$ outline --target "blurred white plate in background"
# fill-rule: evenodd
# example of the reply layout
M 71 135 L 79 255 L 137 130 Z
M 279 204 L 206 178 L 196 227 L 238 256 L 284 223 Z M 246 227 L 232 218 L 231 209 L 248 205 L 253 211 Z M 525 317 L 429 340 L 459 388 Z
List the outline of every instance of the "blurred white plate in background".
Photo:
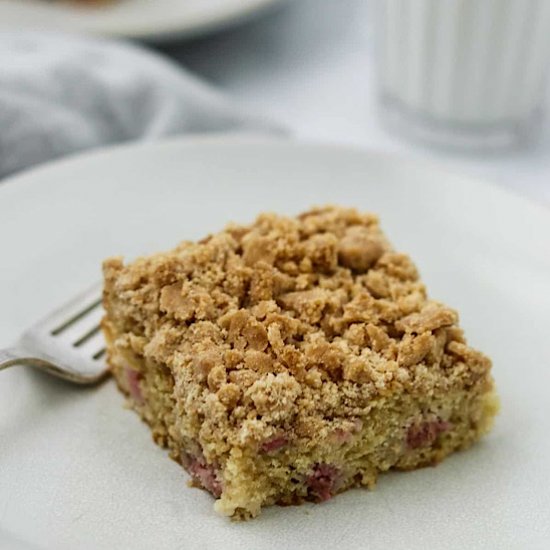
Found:
M 205 138 L 109 149 L 38 168 L 0 184 L 0 347 L 9 345 L 27 325 L 100 277 L 100 261 L 110 255 L 132 256 L 169 248 L 180 240 L 199 238 L 222 227 L 228 220 L 249 221 L 264 209 L 293 214 L 316 204 L 332 202 L 377 212 L 396 247 L 412 254 L 433 296 L 457 308 L 470 343 L 491 355 L 503 408 L 492 434 L 468 451 L 456 454 L 437 467 L 382 476 L 375 491 L 353 490 L 320 505 L 266 509 L 259 519 L 237 525 L 213 513 L 211 496 L 186 486 L 187 474 L 151 441 L 150 433 L 134 413 L 123 408 L 123 399 L 111 381 L 96 389 L 77 389 L 19 366 L 0 373 L 0 548 L 35 548 L 61 550 L 138 549 L 245 549 L 402 548 L 415 549 L 550 548 L 550 398 L 550 212 L 492 186 L 427 165 L 381 154 L 346 148 L 265 140 Z
M 47 0 L 0 0 L 0 30 L 12 30 L 31 29 L 65 31 L 79 33 L 103 34 L 131 38 L 157 40 L 172 38 L 187 38 L 194 37 L 214 31 L 246 19 L 282 0 L 114 0 L 110 3 L 98 6 L 79 6 L 76 1 L 51 2 Z

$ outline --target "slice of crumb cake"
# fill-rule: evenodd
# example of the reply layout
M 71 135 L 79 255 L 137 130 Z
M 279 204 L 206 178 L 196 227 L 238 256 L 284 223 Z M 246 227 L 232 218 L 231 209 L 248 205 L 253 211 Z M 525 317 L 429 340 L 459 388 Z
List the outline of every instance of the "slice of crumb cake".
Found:
M 349 487 L 374 485 L 378 474 L 391 468 L 410 469 L 437 463 L 451 452 L 468 447 L 490 429 L 497 407 L 488 358 L 467 345 L 454 310 L 429 299 L 410 258 L 393 250 L 381 232 L 376 217 L 349 209 L 330 207 L 312 210 L 292 219 L 264 213 L 250 226 L 233 225 L 197 243 L 185 242 L 170 252 L 139 259 L 128 265 L 115 258 L 104 262 L 106 315 L 103 325 L 108 344 L 108 360 L 115 378 L 137 412 L 150 425 L 156 443 L 165 446 L 190 474 L 194 484 L 214 494 L 216 511 L 240 519 L 258 515 L 262 506 L 326 500 Z

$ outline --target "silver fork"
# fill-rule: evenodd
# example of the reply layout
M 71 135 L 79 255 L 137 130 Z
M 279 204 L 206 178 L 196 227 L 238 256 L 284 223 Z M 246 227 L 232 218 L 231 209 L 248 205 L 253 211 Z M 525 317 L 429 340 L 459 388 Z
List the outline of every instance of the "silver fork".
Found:
M 100 328 L 100 323 L 103 312 L 101 305 L 101 286 L 98 284 L 78 296 L 26 331 L 14 347 L 0 350 L 0 370 L 15 365 L 28 365 L 75 383 L 84 384 L 93 384 L 103 379 L 108 372 L 104 357 L 105 353 L 105 344 Z

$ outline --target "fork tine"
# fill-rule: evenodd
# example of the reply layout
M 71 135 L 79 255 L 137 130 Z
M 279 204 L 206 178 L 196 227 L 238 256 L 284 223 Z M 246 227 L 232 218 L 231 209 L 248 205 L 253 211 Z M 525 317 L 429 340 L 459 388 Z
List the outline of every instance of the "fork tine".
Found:
M 66 380 L 82 384 L 93 384 L 105 379 L 109 372 L 107 364 L 103 359 L 105 354 L 105 344 L 100 329 L 100 321 L 103 315 L 101 304 L 101 284 L 96 284 L 24 332 L 19 341 L 14 347 L 7 350 L 0 350 L 0 369 L 19 364 L 39 368 Z
M 103 345 L 102 335 L 100 333 L 100 323 L 104 313 L 102 307 L 94 301 L 94 307 L 83 305 L 88 302 L 83 302 L 82 309 L 76 316 L 70 312 L 69 318 L 65 322 L 58 326 L 63 328 L 56 330 L 51 330 L 46 326 L 39 329 L 40 334 L 62 346 L 73 349 L 86 356 L 90 356 L 98 351 Z
M 73 343 L 73 347 L 80 347 L 93 339 L 99 332 L 101 328 L 99 324 L 95 324 L 94 327 L 89 330 Z
M 52 336 L 56 336 L 61 334 L 84 318 L 96 308 L 101 305 L 101 299 L 97 299 L 92 303 L 68 319 L 56 328 L 50 332 Z
M 102 358 L 106 353 L 106 349 L 104 346 L 103 348 L 96 352 L 92 357 L 93 360 L 98 360 Z
M 37 323 L 34 327 L 43 327 L 48 329 L 52 335 L 57 335 L 62 333 L 89 313 L 100 306 L 101 302 L 101 289 L 102 287 L 100 283 L 96 283 L 91 287 L 74 298 Z
M 46 336 L 69 347 L 80 348 L 88 341 L 94 337 L 99 331 L 101 320 L 104 314 L 103 309 L 99 306 L 91 310 L 80 316 L 80 318 L 62 331 L 57 333 L 50 332 L 46 326 L 40 331 Z
M 102 333 L 98 325 L 93 335 L 89 336 L 85 341 L 72 344 L 72 348 L 79 353 L 87 357 L 91 358 L 103 348 L 105 347 L 105 341 Z

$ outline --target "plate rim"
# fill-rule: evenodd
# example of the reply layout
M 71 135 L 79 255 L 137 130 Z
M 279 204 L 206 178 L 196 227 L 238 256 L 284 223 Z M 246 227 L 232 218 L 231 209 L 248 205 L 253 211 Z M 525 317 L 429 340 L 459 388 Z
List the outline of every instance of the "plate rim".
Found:
M 99 162 L 113 155 L 124 155 L 136 151 L 177 148 L 210 147 L 240 147 L 244 146 L 255 147 L 262 146 L 301 149 L 317 149 L 321 151 L 354 154 L 362 154 L 371 158 L 436 174 L 446 177 L 457 178 L 467 185 L 481 187 L 504 200 L 513 201 L 534 212 L 550 227 L 550 209 L 546 206 L 518 193 L 514 190 L 500 185 L 494 180 L 461 172 L 452 162 L 440 159 L 424 158 L 411 154 L 405 154 L 372 147 L 333 141 L 323 141 L 311 139 L 289 139 L 284 137 L 244 132 L 233 134 L 208 133 L 189 135 L 172 136 L 151 141 L 133 141 L 102 146 L 58 158 L 23 170 L 0 180 L 0 199 L 6 189 L 10 189 L 15 185 L 29 185 L 33 178 L 45 173 L 77 165 L 82 162 Z
M 187 24 L 182 18 L 168 19 L 163 24 L 148 30 L 142 26 L 132 25 L 115 29 L 108 26 L 84 24 L 77 29 L 73 29 L 69 32 L 105 37 L 142 40 L 146 42 L 163 43 L 175 40 L 190 40 L 233 27 L 246 22 L 290 0 L 246 0 L 245 4 L 232 4 L 229 8 L 219 10 L 212 14 L 197 18 L 191 24 Z M 27 25 L 15 14 L 16 22 L 27 30 L 56 31 L 60 29 L 55 26 L 38 26 L 31 23 Z M 6 31 L 12 28 L 13 19 L 7 21 L 8 27 L 2 21 L 2 7 L 0 4 L 0 31 Z M 60 30 L 69 31 L 63 24 Z M 9 2 L 12 8 L 16 4 Z M 27 5 L 24 9 L 30 9 Z

